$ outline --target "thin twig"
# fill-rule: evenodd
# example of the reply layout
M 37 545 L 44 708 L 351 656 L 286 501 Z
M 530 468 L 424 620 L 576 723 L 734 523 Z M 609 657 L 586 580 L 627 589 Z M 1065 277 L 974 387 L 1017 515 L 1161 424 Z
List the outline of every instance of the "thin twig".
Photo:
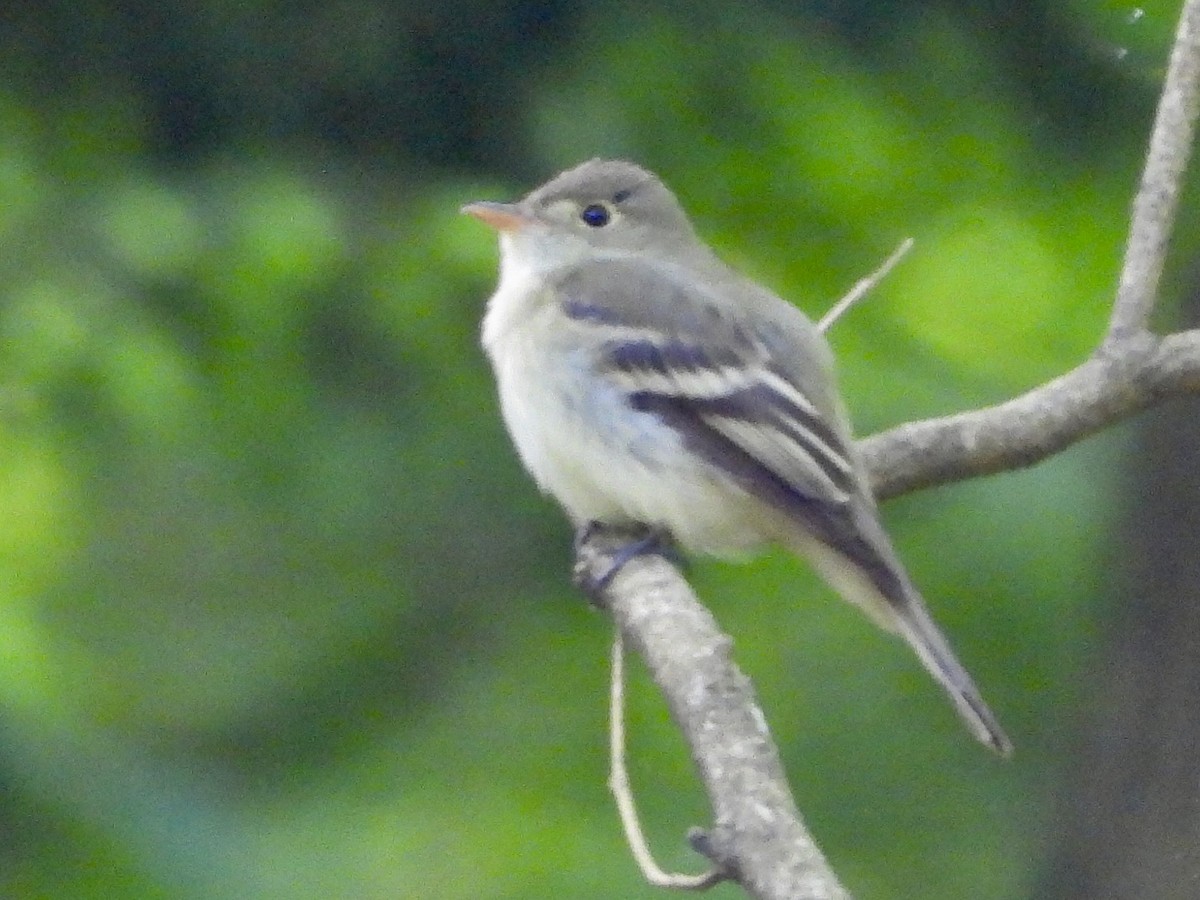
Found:
M 624 699 L 624 643 L 620 628 L 615 628 L 612 649 L 610 699 L 610 774 L 608 783 L 616 802 L 628 846 L 643 876 L 653 886 L 684 890 L 705 890 L 724 880 L 724 875 L 715 869 L 696 875 L 664 872 L 655 861 L 642 830 L 625 761 Z
M 874 272 L 857 282 L 850 291 L 835 304 L 818 322 L 817 327 L 822 332 L 827 331 L 843 314 L 883 280 L 912 247 L 914 242 L 911 237 L 905 239 L 899 246 Z

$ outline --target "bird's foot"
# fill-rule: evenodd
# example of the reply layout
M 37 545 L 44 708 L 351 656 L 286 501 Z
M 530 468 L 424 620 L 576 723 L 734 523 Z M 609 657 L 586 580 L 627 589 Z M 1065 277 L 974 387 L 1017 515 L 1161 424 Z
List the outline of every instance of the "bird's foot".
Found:
M 672 560 L 674 547 L 668 535 L 662 530 L 644 526 L 632 528 L 615 528 L 592 520 L 576 530 L 574 541 L 576 561 L 573 574 L 574 583 L 597 605 L 602 605 L 602 595 L 620 569 L 637 556 L 653 553 Z

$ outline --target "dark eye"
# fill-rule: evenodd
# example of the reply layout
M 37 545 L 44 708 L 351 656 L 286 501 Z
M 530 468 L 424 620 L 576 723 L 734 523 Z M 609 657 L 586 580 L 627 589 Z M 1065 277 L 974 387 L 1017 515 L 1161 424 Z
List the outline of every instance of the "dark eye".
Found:
M 609 223 L 610 219 L 610 214 L 608 208 L 601 204 L 590 204 L 582 210 L 580 216 L 583 222 L 589 226 L 595 228 L 603 227 Z

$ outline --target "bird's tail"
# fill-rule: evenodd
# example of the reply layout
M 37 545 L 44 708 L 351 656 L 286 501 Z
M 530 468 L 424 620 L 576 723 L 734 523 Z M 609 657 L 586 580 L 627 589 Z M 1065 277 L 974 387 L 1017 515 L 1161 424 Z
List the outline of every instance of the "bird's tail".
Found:
M 971 677 L 959 661 L 918 596 L 914 594 L 905 600 L 903 608 L 896 611 L 894 629 L 912 648 L 926 669 L 945 690 L 962 719 L 977 739 L 1003 756 L 1009 756 L 1013 750 L 1011 742 L 978 691 Z
M 825 580 L 845 598 L 861 608 L 880 626 L 901 636 L 912 648 L 926 669 L 944 689 L 967 727 L 977 739 L 1003 756 L 1012 754 L 1012 744 L 983 699 L 970 676 L 959 661 L 930 615 L 920 595 L 910 582 L 897 560 L 889 567 L 888 590 L 886 594 L 864 570 L 827 546 L 809 538 L 795 541 L 794 548 L 812 561 Z

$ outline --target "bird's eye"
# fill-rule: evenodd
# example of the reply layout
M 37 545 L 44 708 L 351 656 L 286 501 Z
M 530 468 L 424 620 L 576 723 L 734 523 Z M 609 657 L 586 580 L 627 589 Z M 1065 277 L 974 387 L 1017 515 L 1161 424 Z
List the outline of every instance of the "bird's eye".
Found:
M 602 204 L 590 204 L 582 210 L 580 216 L 583 222 L 589 226 L 595 228 L 603 227 L 609 223 L 611 217 L 608 208 Z

